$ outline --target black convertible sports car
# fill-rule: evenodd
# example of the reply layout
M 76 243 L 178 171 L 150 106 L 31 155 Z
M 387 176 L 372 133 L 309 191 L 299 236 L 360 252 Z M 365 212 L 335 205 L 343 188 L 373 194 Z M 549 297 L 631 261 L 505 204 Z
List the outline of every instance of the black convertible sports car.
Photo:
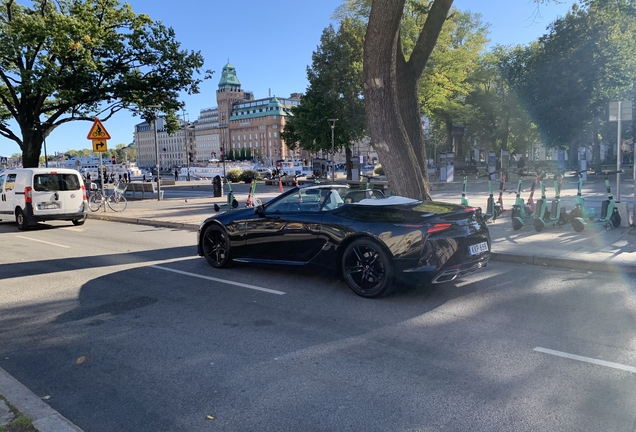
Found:
M 295 265 L 316 264 L 334 269 L 340 273 L 354 292 L 363 297 L 373 298 L 387 295 L 395 289 L 394 278 L 407 278 L 413 282 L 436 283 L 451 281 L 460 276 L 486 266 L 490 255 L 491 239 L 480 209 L 433 201 L 421 201 L 395 196 L 385 198 L 380 194 L 369 194 L 369 198 L 358 200 L 360 191 L 349 190 L 348 185 L 311 185 L 293 188 L 265 204 L 260 204 L 255 208 L 225 211 L 203 221 L 197 234 L 198 254 L 205 257 L 212 267 L 223 268 L 235 261 Z

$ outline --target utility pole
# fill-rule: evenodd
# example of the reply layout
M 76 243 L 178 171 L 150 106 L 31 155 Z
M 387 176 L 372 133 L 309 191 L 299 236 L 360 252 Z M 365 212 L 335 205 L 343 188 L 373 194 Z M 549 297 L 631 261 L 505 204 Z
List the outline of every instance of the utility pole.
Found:
M 332 135 L 331 139 L 332 143 L 331 154 L 331 162 L 332 178 L 332 182 L 336 181 L 335 180 L 335 166 L 334 159 L 335 155 L 334 148 L 334 134 L 335 124 L 338 119 L 328 119 L 327 121 L 329 122 L 331 129 L 331 135 Z
M 154 118 L 153 119 L 154 130 L 155 148 L 155 155 L 156 175 L 157 175 L 156 179 L 157 193 L 158 201 L 161 201 L 161 188 L 160 179 L 159 156 L 159 146 L 157 130 L 157 120 L 158 118 L 157 113 L 157 109 L 160 109 L 162 107 L 159 105 L 148 105 L 147 108 L 153 109 Z
M 190 181 L 191 180 L 190 175 L 190 149 L 187 145 L 187 131 L 186 114 L 185 109 L 182 109 L 182 112 L 184 124 L 184 136 L 183 134 L 185 153 L 187 161 L 187 172 L 186 181 Z

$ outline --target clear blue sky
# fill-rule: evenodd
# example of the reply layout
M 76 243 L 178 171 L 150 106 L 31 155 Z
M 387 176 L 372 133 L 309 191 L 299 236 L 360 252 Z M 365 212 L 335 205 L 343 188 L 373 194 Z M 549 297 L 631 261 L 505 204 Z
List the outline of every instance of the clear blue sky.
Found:
M 253 91 L 256 98 L 267 97 L 270 89 L 273 95 L 287 97 L 294 92 L 304 92 L 307 86 L 306 68 L 311 62 L 311 55 L 319 44 L 322 30 L 333 22 L 330 17 L 343 0 L 281 0 L 277 2 L 268 2 L 261 0 L 195 0 L 176 2 L 166 2 L 154 0 L 128 0 L 136 13 L 145 13 L 173 28 L 183 48 L 201 52 L 205 60 L 205 68 L 216 71 L 212 79 L 203 82 L 199 95 L 184 96 L 189 121 L 196 120 L 201 109 L 216 106 L 215 93 L 222 68 L 228 60 L 234 65 L 243 89 Z M 517 45 L 529 43 L 545 33 L 547 25 L 567 12 L 574 0 L 568 0 L 563 3 L 537 6 L 532 0 L 455 0 L 454 7 L 481 14 L 484 22 L 490 23 L 491 44 Z M 90 148 L 90 142 L 86 138 L 91 126 L 90 122 L 73 122 L 55 130 L 47 140 L 48 155 L 71 149 Z M 133 127 L 141 121 L 125 111 L 103 123 L 112 138 L 108 143 L 111 148 L 121 143 L 130 144 L 133 140 Z M 0 137 L 0 155 L 7 156 L 21 151 L 15 142 Z

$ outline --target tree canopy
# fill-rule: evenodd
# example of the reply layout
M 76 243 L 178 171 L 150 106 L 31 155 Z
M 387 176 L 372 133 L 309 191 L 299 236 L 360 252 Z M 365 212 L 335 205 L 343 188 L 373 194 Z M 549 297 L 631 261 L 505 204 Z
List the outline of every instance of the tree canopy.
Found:
M 551 24 L 548 34 L 526 47 L 519 47 L 508 55 L 504 69 L 506 77 L 512 87 L 523 100 L 547 145 L 553 147 L 572 147 L 581 142 L 594 142 L 597 171 L 601 165 L 599 132 L 608 120 L 608 109 L 610 101 L 633 100 L 636 77 L 636 38 L 636 2 L 632 0 L 583 0 L 580 6 L 575 4 L 567 15 Z
M 0 135 L 16 142 L 22 151 L 23 165 L 27 167 L 37 166 L 44 138 L 60 125 L 71 121 L 82 120 L 92 121 L 96 118 L 105 121 L 118 111 L 126 109 L 152 120 L 152 111 L 144 108 L 150 105 L 161 105 L 161 110 L 172 117 L 180 107 L 178 100 L 179 92 L 198 93 L 203 59 L 200 53 L 181 49 L 173 30 L 159 22 L 153 22 L 147 14 L 134 14 L 129 4 L 120 4 L 118 0 L 31 0 L 29 7 L 12 0 L 0 0 Z M 17 122 L 20 131 L 12 131 L 8 122 L 11 118 Z
M 346 18 L 341 21 L 337 32 L 331 25 L 323 31 L 320 45 L 312 56 L 312 65 L 307 68 L 308 87 L 301 99 L 301 104 L 292 109 L 292 116 L 288 121 L 281 136 L 292 150 L 296 146 L 312 152 L 331 152 L 331 124 L 327 119 L 336 119 L 334 133 L 334 150 L 346 149 L 348 162 L 350 158 L 350 143 L 362 139 L 366 133 L 365 110 L 362 95 L 362 69 L 363 41 L 365 29 L 364 23 L 354 18 Z

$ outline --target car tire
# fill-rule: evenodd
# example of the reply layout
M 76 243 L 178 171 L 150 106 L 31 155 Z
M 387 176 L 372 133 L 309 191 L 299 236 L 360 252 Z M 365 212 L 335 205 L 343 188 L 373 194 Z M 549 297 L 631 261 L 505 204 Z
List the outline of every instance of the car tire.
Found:
M 78 226 L 80 226 L 84 224 L 87 218 L 87 216 L 86 214 L 83 218 L 79 219 L 73 219 L 72 221 L 73 225 Z
M 24 213 L 22 209 L 18 208 L 16 211 L 15 216 L 16 225 L 19 230 L 24 231 L 29 229 L 29 224 Z
M 215 224 L 213 224 L 206 228 L 201 239 L 202 244 L 201 244 L 203 253 L 206 259 L 211 266 L 217 268 L 227 268 L 232 262 L 231 257 L 230 244 L 228 235 L 224 228 Z
M 353 292 L 360 296 L 367 298 L 379 298 L 388 295 L 394 291 L 395 287 L 393 281 L 393 265 L 389 256 L 382 247 L 375 241 L 368 239 L 359 239 L 353 241 L 345 250 L 342 256 L 341 266 L 343 277 Z

